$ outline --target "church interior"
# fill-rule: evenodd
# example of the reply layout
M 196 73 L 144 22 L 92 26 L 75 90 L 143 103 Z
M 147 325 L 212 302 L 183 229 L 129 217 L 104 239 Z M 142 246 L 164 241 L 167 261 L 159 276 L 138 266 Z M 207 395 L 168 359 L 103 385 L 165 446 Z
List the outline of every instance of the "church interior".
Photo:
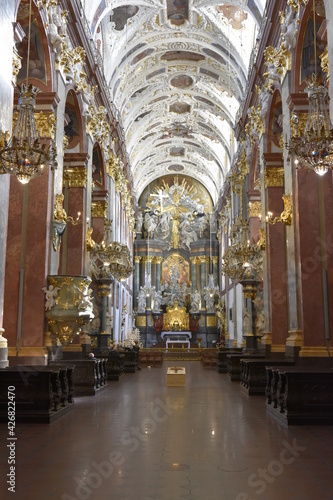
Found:
M 333 422 L 333 348 L 331 340 L 333 323 L 333 149 L 332 105 L 333 3 L 327 0 L 52 0 L 3 0 L 0 4 L 0 398 L 1 457 L 5 467 L 0 480 L 5 495 L 15 491 L 18 498 L 54 499 L 225 500 L 333 499 L 330 484 L 332 465 L 330 426 Z

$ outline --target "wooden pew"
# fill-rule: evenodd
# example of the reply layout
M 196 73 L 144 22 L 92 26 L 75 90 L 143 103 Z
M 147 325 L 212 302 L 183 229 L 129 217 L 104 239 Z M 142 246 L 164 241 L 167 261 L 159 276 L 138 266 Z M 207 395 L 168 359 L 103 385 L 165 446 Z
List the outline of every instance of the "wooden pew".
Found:
M 333 372 L 332 368 L 309 367 L 295 366 L 291 367 L 281 366 L 267 366 L 266 408 L 267 412 L 287 425 L 304 424 L 308 425 L 317 424 L 333 424 Z
M 281 359 L 273 359 L 269 358 L 261 359 L 246 359 L 242 358 L 240 361 L 240 378 L 241 388 L 250 395 L 257 395 L 261 394 L 265 396 L 267 381 L 266 365 L 274 366 L 292 366 L 296 364 L 292 361 Z
M 73 406 L 73 402 L 72 395 L 70 391 L 70 381 L 67 377 L 72 372 L 72 368 L 54 368 L 46 366 L 39 366 L 23 365 L 21 366 L 11 367 L 0 370 L 0 421 L 8 420 L 8 387 L 15 386 L 15 420 L 27 422 L 50 423 L 71 410 Z

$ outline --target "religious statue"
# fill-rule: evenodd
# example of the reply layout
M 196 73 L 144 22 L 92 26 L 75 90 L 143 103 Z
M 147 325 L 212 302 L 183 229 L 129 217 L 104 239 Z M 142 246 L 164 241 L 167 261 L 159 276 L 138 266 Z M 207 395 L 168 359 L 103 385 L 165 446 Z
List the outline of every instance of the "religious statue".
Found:
M 291 51 L 295 48 L 297 39 L 298 31 L 298 27 L 299 21 L 297 9 L 293 8 L 291 5 L 287 5 L 285 11 L 286 12 L 281 12 L 280 16 L 281 28 L 281 34 L 283 41 L 285 50 Z
M 161 308 L 162 300 L 163 300 L 161 291 L 159 290 L 157 291 L 154 286 L 154 288 L 152 294 L 152 299 L 154 303 L 153 308 L 153 312 L 156 313 L 160 312 Z
M 190 312 L 193 313 L 198 313 L 200 310 L 200 306 L 201 298 L 200 294 L 198 290 L 195 290 L 191 295 L 191 308 Z
M 251 321 L 251 317 L 250 314 L 246 308 L 244 309 L 243 320 L 243 331 L 245 336 L 248 333 L 252 333 Z
M 55 287 L 55 289 L 53 285 L 50 285 L 48 289 L 45 287 L 42 288 L 42 289 L 45 293 L 45 309 L 46 311 L 51 309 L 55 304 L 55 300 L 57 296 L 58 290 L 60 290 L 60 288 L 59 287 Z
M 208 286 L 204 288 L 204 298 L 206 302 L 206 307 L 207 311 L 213 312 L 214 310 L 214 303 L 215 295 L 219 294 L 219 288 L 218 286 L 214 286 L 214 276 L 215 275 L 212 274 L 208 275 Z
M 142 231 L 143 219 L 143 215 L 141 211 L 139 211 L 136 218 L 136 231 L 137 233 L 141 233 Z
M 141 286 L 139 291 L 138 294 L 137 301 L 138 299 L 138 307 L 137 309 L 138 313 L 144 313 L 146 309 L 146 290 Z
M 64 195 L 62 193 L 56 195 L 56 201 L 54 207 L 54 220 L 57 222 L 66 222 L 68 217 L 66 212 L 63 206 Z
M 92 296 L 93 290 L 89 288 L 87 291 L 87 294 L 82 294 L 81 290 L 77 287 L 76 287 L 79 292 L 79 296 L 78 309 L 86 310 L 87 309 L 93 309 L 92 298 Z
M 86 235 L 86 247 L 88 252 L 89 252 L 94 248 L 95 242 L 92 238 L 93 227 L 92 229 L 92 227 L 88 229 Z
M 156 218 L 156 216 L 152 215 L 152 216 L 148 213 L 145 214 L 145 218 L 144 220 L 146 229 L 149 235 L 150 232 L 150 237 L 153 237 L 153 234 L 155 229 L 157 225 Z

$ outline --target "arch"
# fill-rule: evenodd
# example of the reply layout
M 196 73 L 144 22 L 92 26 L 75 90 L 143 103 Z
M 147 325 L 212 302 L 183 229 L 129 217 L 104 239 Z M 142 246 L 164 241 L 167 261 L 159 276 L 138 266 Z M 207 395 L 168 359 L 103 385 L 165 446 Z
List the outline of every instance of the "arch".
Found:
M 43 22 L 40 13 L 36 4 L 32 2 L 31 34 L 30 37 L 30 58 L 28 78 L 29 83 L 38 86 L 42 92 L 49 92 L 53 89 L 52 66 L 48 41 Z M 16 22 L 20 24 L 26 35 L 18 45 L 17 49 L 20 57 L 22 57 L 21 68 L 17 77 L 17 84 L 25 82 L 27 75 L 27 57 L 28 41 L 29 11 L 29 2 L 21 1 L 17 9 Z
M 67 87 L 67 91 L 65 109 L 65 116 L 64 133 L 68 140 L 68 144 L 66 148 L 67 152 L 83 152 L 85 144 L 84 143 L 84 138 L 82 118 L 81 112 L 77 96 L 72 86 Z

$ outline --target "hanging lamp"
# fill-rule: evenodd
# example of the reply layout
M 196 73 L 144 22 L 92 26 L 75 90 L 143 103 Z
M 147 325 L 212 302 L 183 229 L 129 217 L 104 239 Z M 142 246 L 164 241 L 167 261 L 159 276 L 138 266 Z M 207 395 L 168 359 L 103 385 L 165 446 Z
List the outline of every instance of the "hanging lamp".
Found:
M 1 139 L 0 160 L 3 173 L 8 173 L 15 176 L 22 184 L 26 184 L 32 179 L 42 175 L 47 164 L 53 169 L 57 167 L 55 145 L 53 141 L 46 137 L 41 138 L 37 130 L 34 114 L 36 106 L 36 97 L 39 91 L 38 87 L 28 83 L 28 79 L 30 55 L 31 22 L 32 4 L 32 0 L 30 0 L 29 15 L 28 47 L 27 60 L 27 70 L 26 83 L 18 86 L 20 93 L 18 103 L 18 116 L 12 136 L 9 140 L 7 140 L 8 134 L 1 131 Z
M 289 144 L 286 145 L 289 154 L 296 156 L 296 162 L 307 168 L 311 169 L 319 175 L 324 175 L 329 169 L 333 169 L 333 131 L 329 117 L 328 98 L 326 87 L 318 81 L 317 74 L 317 60 L 315 6 L 315 0 L 313 0 L 314 36 L 315 73 L 307 81 L 306 91 L 308 95 L 309 107 L 305 129 L 303 133 L 299 131 L 296 122 L 296 135 L 290 139 Z

